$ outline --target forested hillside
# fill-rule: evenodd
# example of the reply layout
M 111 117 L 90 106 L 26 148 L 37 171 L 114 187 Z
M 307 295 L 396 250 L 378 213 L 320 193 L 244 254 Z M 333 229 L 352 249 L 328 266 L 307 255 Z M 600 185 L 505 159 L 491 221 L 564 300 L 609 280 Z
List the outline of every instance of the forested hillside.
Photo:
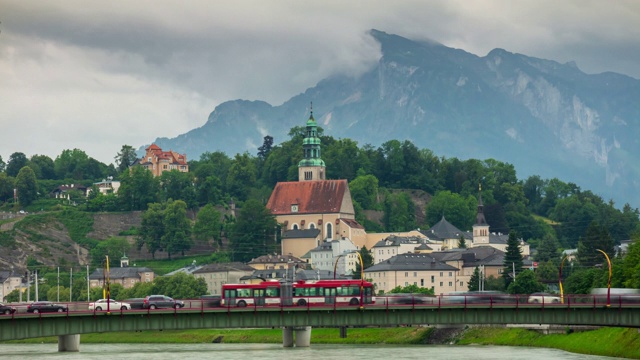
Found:
M 265 236 L 273 238 L 275 230 L 256 218 L 241 226 L 234 220 L 251 207 L 253 216 L 266 216 L 258 207 L 263 207 L 277 181 L 297 181 L 297 165 L 302 156 L 301 147 L 304 129 L 298 126 L 290 131 L 290 139 L 274 146 L 274 139 L 267 136 L 255 155 L 245 153 L 230 157 L 221 152 L 205 153 L 197 160 L 189 161 L 190 173 L 166 172 L 157 179 L 141 167 L 128 168 L 136 158 L 133 147 L 125 145 L 117 155 L 115 165 L 101 164 L 78 149 L 66 150 L 54 160 L 41 155 L 12 154 L 6 164 L 0 161 L 0 209 L 9 217 L 8 213 L 23 210 L 30 214 L 9 229 L 2 227 L 0 245 L 5 249 L 13 247 L 28 248 L 17 239 L 29 239 L 35 243 L 42 237 L 56 239 L 54 235 L 22 236 L 28 230 L 22 222 L 28 219 L 30 224 L 50 218 L 32 213 L 64 214 L 56 217 L 69 231 L 68 237 L 87 253 L 85 257 L 77 257 L 78 251 L 70 251 L 63 261 L 82 263 L 87 258 L 92 267 L 99 266 L 99 260 L 107 253 L 118 259 L 128 245 L 132 251 L 146 251 L 150 256 L 179 257 L 199 245 L 202 252 L 229 252 L 231 259 L 240 242 L 251 241 L 262 244 Z M 348 179 L 358 220 L 368 232 L 401 231 L 430 227 L 444 216 L 458 228 L 469 231 L 474 223 L 480 188 L 484 202 L 486 218 L 493 232 L 515 232 L 535 248 L 544 240 L 554 243 L 555 250 L 578 248 L 580 242 L 589 239 L 591 228 L 611 237 L 613 243 L 630 240 L 639 229 L 639 211 L 626 205 L 619 208 L 590 191 L 558 179 L 544 179 L 538 176 L 519 179 L 513 165 L 490 159 L 461 160 L 439 156 L 428 149 L 420 149 L 409 141 L 389 141 L 378 147 L 323 135 L 320 128 L 323 158 L 327 167 L 327 179 Z M 71 226 L 61 220 L 95 219 L 92 214 L 141 211 L 140 224 L 105 239 L 97 225 L 88 223 Z M 49 193 L 61 184 L 81 184 L 92 189 L 86 198 L 80 191 L 68 191 L 68 199 L 52 199 Z M 110 176 L 122 183 L 117 194 L 102 194 L 91 185 Z M 261 255 L 278 248 L 255 246 L 250 254 L 242 254 L 243 258 Z M 15 258 L 17 267 L 25 268 L 27 258 Z M 33 253 L 42 252 L 42 245 L 34 245 Z M 53 253 L 48 265 L 60 260 Z M 13 195 L 13 188 L 17 188 L 17 202 Z M 15 222 L 15 218 L 0 221 Z

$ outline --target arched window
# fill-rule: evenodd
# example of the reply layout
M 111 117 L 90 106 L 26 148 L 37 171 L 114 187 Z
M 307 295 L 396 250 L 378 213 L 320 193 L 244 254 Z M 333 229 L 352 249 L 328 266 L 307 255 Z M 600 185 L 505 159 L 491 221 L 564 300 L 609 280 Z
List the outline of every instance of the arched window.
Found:
M 298 225 L 297 224 L 293 224 L 292 229 L 294 230 L 298 230 Z
M 326 230 L 326 239 L 331 240 L 332 238 L 332 225 L 331 223 L 327 223 Z
M 316 228 L 315 224 L 311 223 L 309 225 L 309 229 L 315 229 Z

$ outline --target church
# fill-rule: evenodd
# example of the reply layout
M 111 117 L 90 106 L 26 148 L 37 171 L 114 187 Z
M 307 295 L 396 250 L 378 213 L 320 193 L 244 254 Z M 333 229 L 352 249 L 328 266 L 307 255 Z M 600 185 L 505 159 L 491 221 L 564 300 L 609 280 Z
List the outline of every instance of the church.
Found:
M 298 182 L 281 182 L 277 183 L 266 206 L 276 218 L 277 222 L 283 225 L 283 233 L 281 249 L 283 254 L 289 254 L 300 257 L 325 242 L 347 238 L 351 240 L 359 249 L 366 243 L 366 233 L 364 227 L 355 220 L 355 212 L 347 179 L 331 180 L 326 179 L 326 169 L 325 164 L 321 157 L 321 141 L 317 133 L 317 123 L 311 110 L 309 118 L 306 123 L 306 130 L 303 142 L 303 158 L 298 165 Z

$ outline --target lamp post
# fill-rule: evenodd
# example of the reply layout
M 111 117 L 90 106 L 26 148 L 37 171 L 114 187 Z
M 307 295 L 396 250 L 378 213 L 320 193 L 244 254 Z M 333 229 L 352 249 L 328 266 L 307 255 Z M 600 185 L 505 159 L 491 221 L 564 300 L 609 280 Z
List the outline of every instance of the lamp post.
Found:
M 607 261 L 608 265 L 608 275 L 607 294 L 607 307 L 610 307 L 610 291 L 611 285 L 612 271 L 612 267 L 610 259 L 608 255 L 603 250 L 597 249 L 596 250 L 602 253 L 605 257 Z
M 564 303 L 563 289 L 562 280 L 562 272 L 564 263 L 567 258 L 566 254 L 562 259 L 561 262 L 559 269 L 559 283 L 560 299 L 561 303 Z

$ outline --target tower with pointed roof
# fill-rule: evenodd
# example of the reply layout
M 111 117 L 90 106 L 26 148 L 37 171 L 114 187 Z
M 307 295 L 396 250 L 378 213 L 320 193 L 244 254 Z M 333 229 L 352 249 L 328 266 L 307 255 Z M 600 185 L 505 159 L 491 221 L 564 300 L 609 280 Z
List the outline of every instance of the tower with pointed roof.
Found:
M 476 222 L 473 226 L 473 242 L 474 246 L 482 244 L 489 244 L 489 225 L 486 221 L 484 214 L 483 204 L 482 200 L 481 189 L 481 185 L 479 185 L 479 194 L 477 211 Z
M 321 157 L 321 141 L 317 133 L 317 123 L 314 118 L 311 104 L 310 116 L 306 124 L 306 130 L 305 137 L 303 141 L 303 159 L 298 163 L 299 173 L 298 181 L 304 181 L 325 180 L 325 164 Z

